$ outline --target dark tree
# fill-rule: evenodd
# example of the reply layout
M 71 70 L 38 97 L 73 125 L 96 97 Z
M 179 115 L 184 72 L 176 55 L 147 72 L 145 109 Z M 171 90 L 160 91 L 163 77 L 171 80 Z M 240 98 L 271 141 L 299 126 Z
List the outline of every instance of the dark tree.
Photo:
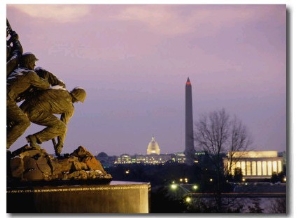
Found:
M 231 118 L 229 114 L 223 109 L 221 110 L 212 112 L 199 118 L 195 125 L 195 139 L 196 145 L 202 150 L 209 154 L 211 164 L 214 169 L 215 177 L 215 187 L 214 191 L 216 196 L 216 205 L 218 212 L 222 212 L 222 187 L 224 187 L 225 178 L 224 175 L 231 173 L 232 159 L 233 156 L 236 151 L 245 151 L 251 143 L 251 137 L 250 137 L 246 127 L 242 123 L 242 122 L 235 117 Z M 223 158 L 226 153 L 228 154 L 228 164 L 224 169 Z
M 242 181 L 242 177 L 243 177 L 241 168 L 235 168 L 234 171 L 234 181 L 237 182 L 241 182 Z
M 181 213 L 185 212 L 187 208 L 182 199 L 179 199 L 175 198 L 169 194 L 168 187 L 164 186 L 160 186 L 162 187 L 157 188 L 157 190 L 152 192 L 151 195 L 150 209 L 150 213 Z
M 280 180 L 278 174 L 275 172 L 273 172 L 271 178 L 271 182 L 273 183 L 280 182 Z

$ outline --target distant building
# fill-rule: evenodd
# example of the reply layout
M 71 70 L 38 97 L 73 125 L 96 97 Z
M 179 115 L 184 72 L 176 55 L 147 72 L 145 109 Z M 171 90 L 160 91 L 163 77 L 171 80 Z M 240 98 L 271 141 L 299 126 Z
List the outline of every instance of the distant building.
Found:
M 154 137 L 152 137 L 152 138 L 148 145 L 147 150 L 147 155 L 155 154 L 159 155 L 160 153 L 160 149 L 158 143 L 156 142 Z
M 164 164 L 172 159 L 172 154 L 151 154 L 149 155 L 145 155 L 143 160 L 142 160 L 138 163 L 151 164 Z
M 278 151 L 235 151 L 228 153 L 227 157 L 223 159 L 225 168 L 233 176 L 236 168 L 240 168 L 244 179 L 268 179 L 272 177 L 272 173 L 274 172 L 278 174 L 283 171 L 283 157 L 278 155 Z
M 128 154 L 124 154 L 120 155 L 120 156 L 116 158 L 115 163 L 116 164 L 131 164 L 132 162 L 132 157 Z
M 160 154 L 160 148 L 154 137 L 153 136 L 147 147 L 147 155 L 140 155 L 142 154 L 136 155 L 138 154 L 134 155 L 123 154 L 120 156 L 115 160 L 115 164 L 163 164 L 167 162 L 171 162 L 175 160 L 176 159 L 174 154 Z
M 186 157 L 184 153 L 185 152 L 177 152 L 176 154 L 175 152 L 175 156 L 173 160 L 173 161 L 177 163 L 183 163 L 181 164 L 186 163 Z
M 123 154 L 115 159 L 115 164 L 147 164 L 151 165 L 160 164 L 164 164 L 173 160 L 174 159 L 174 154 L 159 154 L 141 155 L 133 155 Z
M 173 163 L 186 164 L 186 157 L 184 153 L 185 152 L 177 152 L 173 154 L 159 154 L 139 155 L 133 155 L 123 154 L 116 158 L 114 164 L 158 164 Z M 203 159 L 203 158 L 205 154 L 204 152 L 196 152 L 194 153 L 195 159 L 194 163 L 196 164 Z
M 156 141 L 154 137 L 153 136 L 147 147 L 147 155 L 138 154 L 132 155 L 127 154 L 123 154 L 116 158 L 114 164 L 156 164 L 175 163 L 186 164 L 187 162 L 187 158 L 185 152 L 179 152 L 172 154 L 161 154 L 159 145 Z M 191 155 L 193 156 L 193 161 L 191 164 L 197 163 L 202 159 L 205 154 L 206 153 L 197 151 L 199 152 L 194 151 Z

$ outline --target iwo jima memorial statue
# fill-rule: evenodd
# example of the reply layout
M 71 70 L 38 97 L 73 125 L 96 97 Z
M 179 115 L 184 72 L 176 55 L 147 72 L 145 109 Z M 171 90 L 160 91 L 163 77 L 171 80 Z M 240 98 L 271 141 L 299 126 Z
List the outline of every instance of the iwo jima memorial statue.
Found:
M 150 184 L 112 181 L 112 176 L 106 172 L 99 161 L 85 147 L 80 146 L 69 154 L 63 154 L 63 148 L 66 135 L 68 122 L 74 114 L 74 102 L 84 102 L 87 92 L 82 88 L 76 87 L 68 91 L 65 83 L 60 80 L 52 73 L 40 67 L 34 67 L 37 60 L 36 55 L 30 52 L 24 52 L 17 33 L 12 29 L 7 19 L 7 140 L 7 213 L 14 213 L 46 213 L 74 213 L 149 213 L 149 195 Z M 22 136 L 31 123 L 46 127 L 40 131 L 24 137 L 24 146 L 13 151 L 12 147 L 14 142 Z M 51 140 L 54 148 L 44 148 L 42 143 Z M 50 149 L 56 155 L 47 153 Z

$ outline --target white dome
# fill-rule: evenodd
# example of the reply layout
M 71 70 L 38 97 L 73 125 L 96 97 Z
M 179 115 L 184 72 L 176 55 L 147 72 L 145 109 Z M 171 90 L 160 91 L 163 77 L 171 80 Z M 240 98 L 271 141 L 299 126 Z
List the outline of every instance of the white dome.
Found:
M 154 137 L 152 137 L 152 139 L 148 145 L 147 151 L 147 155 L 154 154 L 158 154 L 159 156 L 160 152 L 160 149 L 158 143 L 156 142 Z

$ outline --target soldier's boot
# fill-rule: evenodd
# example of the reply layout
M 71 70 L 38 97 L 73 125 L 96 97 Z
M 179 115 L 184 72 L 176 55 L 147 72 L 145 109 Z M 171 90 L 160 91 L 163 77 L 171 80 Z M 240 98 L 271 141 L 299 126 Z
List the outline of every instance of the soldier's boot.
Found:
M 55 147 L 55 152 L 56 156 L 60 157 L 63 146 L 58 144 L 56 144 Z
M 36 136 L 32 135 L 28 135 L 26 138 L 28 143 L 29 143 L 31 147 L 39 150 L 42 148 L 38 145 Z

